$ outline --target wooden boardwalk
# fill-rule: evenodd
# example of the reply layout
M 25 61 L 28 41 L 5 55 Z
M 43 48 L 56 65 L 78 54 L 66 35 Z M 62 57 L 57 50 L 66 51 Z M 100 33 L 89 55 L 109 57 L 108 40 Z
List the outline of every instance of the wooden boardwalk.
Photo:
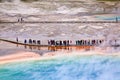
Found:
M 21 42 L 13 41 L 12 40 L 0 39 L 0 41 L 3 41 L 15 44 L 19 45 L 28 46 L 32 46 L 45 47 L 65 47 L 63 46 L 67 47 L 78 46 L 94 46 L 92 45 L 78 45 L 74 44 L 70 45 L 50 45 L 38 44 L 30 44 L 26 43 L 26 44 Z
M 18 46 L 16 47 L 21 46 L 22 46 L 26 49 L 32 49 L 30 50 L 35 49 L 42 50 L 43 49 L 51 51 L 64 50 L 81 50 L 81 49 L 85 50 L 89 50 L 94 48 L 94 46 L 80 45 L 45 45 L 31 44 L 27 44 L 19 42 L 8 40 L 4 39 L 0 39 L 0 41 L 3 41 L 15 44 Z
M 33 46 L 45 47 L 56 46 L 62 46 L 60 47 L 65 46 L 81 46 L 79 45 L 74 45 L 76 44 L 72 45 L 50 45 L 38 44 L 30 44 L 26 43 L 26 44 L 21 42 L 13 41 L 12 40 L 0 39 L 0 41 L 3 41 L 11 43 L 20 45 Z
M 9 21 L 10 22 L 5 21 L 1 21 L 0 24 L 8 24 L 13 23 L 11 24 L 20 23 L 26 23 L 35 24 L 40 23 L 45 24 L 56 23 L 60 24 L 58 23 L 69 23 L 67 24 L 73 23 L 71 24 L 76 23 L 120 23 L 120 21 L 20 21 L 22 22 L 12 21 L 11 22 Z
M 34 46 L 47 47 L 52 45 L 44 45 L 32 44 L 27 44 L 20 42 L 9 40 L 4 39 L 0 39 L 0 41 L 3 41 L 15 44 L 22 45 L 30 46 Z

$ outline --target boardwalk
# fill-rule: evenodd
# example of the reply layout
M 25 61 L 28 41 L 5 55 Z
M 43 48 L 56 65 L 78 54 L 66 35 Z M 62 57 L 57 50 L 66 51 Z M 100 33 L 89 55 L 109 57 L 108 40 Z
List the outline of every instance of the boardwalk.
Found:
M 11 21 L 12 22 L 8 21 L 10 22 L 5 21 L 1 21 L 0 24 L 4 24 L 5 22 L 5 24 L 16 23 L 28 23 L 32 24 L 36 23 L 34 24 L 39 23 L 45 24 L 56 23 L 69 23 L 67 24 L 73 23 L 71 24 L 76 23 L 120 23 L 120 21 L 21 21 L 23 22 Z
M 83 46 L 81 45 L 75 45 L 77 44 L 69 45 L 50 45 L 38 44 L 32 44 L 19 42 L 10 40 L 2 39 L 0 39 L 0 41 L 3 41 L 11 43 L 20 45 L 33 46 L 48 47 L 53 46 Z
M 85 46 L 87 45 L 84 46 L 80 45 L 82 46 L 78 45 L 65 45 L 67 46 L 63 45 L 45 45 L 31 44 L 27 44 L 14 41 L 4 39 L 0 39 L 0 41 L 3 41 L 15 44 L 18 46 L 16 47 L 21 46 L 25 48 L 25 49 L 29 49 L 34 50 L 32 49 L 43 50 L 55 51 L 60 50 L 82 50 L 80 49 L 87 50 L 94 49 L 94 46 Z

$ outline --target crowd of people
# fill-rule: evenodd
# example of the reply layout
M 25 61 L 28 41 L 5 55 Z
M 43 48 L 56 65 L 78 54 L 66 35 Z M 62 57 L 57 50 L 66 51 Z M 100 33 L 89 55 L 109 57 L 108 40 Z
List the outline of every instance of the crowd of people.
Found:
M 48 40 L 48 45 L 66 45 L 64 46 L 69 45 L 73 42 L 70 40 L 62 40 L 64 41 L 60 40 L 55 41 L 57 40 Z
M 76 45 L 99 45 L 105 40 L 101 40 L 95 39 L 97 40 L 78 40 L 76 41 Z
M 48 45 L 62 45 L 67 46 L 65 45 L 69 45 L 73 42 L 70 40 L 62 40 L 64 41 L 60 40 L 59 41 L 57 40 L 48 40 Z M 33 39 L 26 40 L 25 38 L 24 43 L 27 44 L 36 44 L 40 45 L 41 44 L 41 40 L 31 40 Z M 18 39 L 17 37 L 17 41 L 18 43 Z
M 41 41 L 39 40 L 31 40 L 33 39 L 26 40 L 25 38 L 24 43 L 27 44 L 36 44 L 40 45 L 41 43 Z

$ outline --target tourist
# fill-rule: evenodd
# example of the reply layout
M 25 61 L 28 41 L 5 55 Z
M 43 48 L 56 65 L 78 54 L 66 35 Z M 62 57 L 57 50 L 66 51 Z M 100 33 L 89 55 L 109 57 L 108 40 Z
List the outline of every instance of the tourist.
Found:
M 33 40 L 33 43 L 36 44 L 36 40 Z
M 72 40 L 70 40 L 70 44 L 72 44 Z
M 48 45 L 51 45 L 51 43 L 49 39 L 48 41 Z
M 81 45 L 84 45 L 84 40 L 81 40 Z
M 55 45 L 59 45 L 59 41 L 55 41 Z
M 65 39 L 63 42 L 63 44 L 66 46 L 67 43 Z
M 84 45 L 86 45 L 86 40 L 84 40 Z
M 27 42 L 26 38 L 24 41 L 25 45 Z
M 37 44 L 39 44 L 40 46 L 41 42 L 40 40 L 39 40 L 37 40 Z
M 18 36 L 16 39 L 17 43 L 18 41 Z
M 92 45 L 95 45 L 95 42 L 97 41 L 93 40 L 92 41 Z
M 90 46 L 90 40 L 88 40 L 87 43 L 88 46 Z
M 79 45 L 82 45 L 82 40 L 79 40 Z
M 53 43 L 53 40 L 50 40 L 50 45 L 54 44 Z
M 69 40 L 67 40 L 67 45 L 69 45 Z
M 53 40 L 53 45 L 55 45 L 55 40 Z
M 99 45 L 99 40 L 97 40 L 97 45 Z
M 52 40 L 50 41 L 51 45 L 55 45 L 55 40 Z
M 85 41 L 83 39 L 82 41 L 82 45 L 84 45 Z
M 99 40 L 100 45 L 102 42 L 102 40 Z
M 76 42 L 76 45 L 78 45 L 78 39 Z
M 79 39 L 78 44 L 81 45 L 81 40 L 80 41 Z
M 29 39 L 29 43 L 32 44 L 32 39 Z
M 22 23 L 24 21 L 22 17 L 21 16 L 20 20 Z
M 18 21 L 19 22 L 20 22 L 19 18 Z
M 60 45 L 62 45 L 62 41 L 60 39 Z

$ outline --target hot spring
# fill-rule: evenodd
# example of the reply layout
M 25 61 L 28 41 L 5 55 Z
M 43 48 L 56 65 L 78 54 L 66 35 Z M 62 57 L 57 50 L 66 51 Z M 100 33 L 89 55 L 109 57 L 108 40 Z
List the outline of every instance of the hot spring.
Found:
M 4 64 L 0 64 L 0 80 L 120 80 L 120 56 L 114 55 L 111 54 L 115 54 L 111 52 L 120 52 L 120 51 L 119 47 L 117 50 L 113 51 L 109 48 L 108 53 L 109 55 L 100 55 L 96 53 L 97 54 L 89 55 L 82 55 L 62 56 L 50 59 L 40 60 L 31 60 L 27 61 L 15 62 Z M 0 20 L 3 21 L 16 21 L 20 18 L 18 17 L 23 17 L 24 21 L 78 21 L 87 21 L 92 20 L 90 21 L 103 20 L 116 20 L 116 16 L 118 16 L 118 20 L 120 20 L 120 15 L 119 17 L 120 10 L 120 6 L 118 2 L 114 3 L 115 4 L 109 3 L 110 4 L 105 3 L 101 3 L 94 0 L 77 0 L 81 2 L 78 3 L 74 2 L 60 2 L 57 0 L 58 2 L 41 2 L 45 0 L 43 0 L 31 3 L 25 3 L 20 1 L 34 1 L 32 0 L 0 0 L 4 2 L 0 4 Z M 25 38 L 26 39 L 30 39 L 31 38 L 37 40 L 39 39 L 43 41 L 42 43 L 47 43 L 47 40 L 55 39 L 60 40 L 74 40 L 72 41 L 83 39 L 100 39 L 113 40 L 115 39 L 120 40 L 120 23 L 102 23 L 104 24 L 98 23 L 91 23 L 87 24 L 85 23 L 81 24 L 77 23 L 73 24 L 74 23 L 68 24 L 64 23 L 64 24 L 32 24 L 28 23 L 6 24 L 2 24 L 1 22 L 0 27 L 0 38 L 1 38 L 14 41 L 16 37 L 19 37 L 19 41 L 23 42 Z M 1 55 L 10 50 L 12 51 L 19 50 L 23 50 L 21 46 L 17 48 L 13 46 L 4 43 L 0 45 L 0 51 Z M 107 11 L 108 15 L 104 14 L 103 9 L 104 7 Z M 112 18 L 111 15 L 112 12 L 114 12 L 114 16 Z M 109 6 L 113 6 L 113 8 L 109 9 Z M 113 9 L 118 8 L 117 12 Z M 96 15 L 100 16 L 101 17 L 96 17 Z M 59 53 L 63 54 L 63 51 Z M 104 48 L 104 45 L 101 47 Z M 34 50 L 30 50 L 28 51 L 32 51 Z M 41 51 L 36 51 L 39 52 Z
M 53 59 L 45 60 L 39 60 L 23 62 L 12 63 L 1 65 L 0 66 L 0 80 L 120 80 L 120 69 L 119 64 L 120 66 L 120 60 L 119 56 L 105 55 L 85 55 L 87 56 L 83 55 L 85 56 L 73 56 L 61 57 Z

